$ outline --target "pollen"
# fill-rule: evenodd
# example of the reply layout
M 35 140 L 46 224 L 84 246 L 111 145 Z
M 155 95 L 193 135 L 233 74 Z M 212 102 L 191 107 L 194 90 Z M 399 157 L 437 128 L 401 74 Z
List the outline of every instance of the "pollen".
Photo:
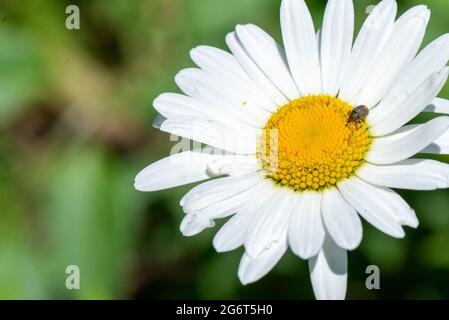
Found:
M 349 118 L 354 107 L 338 98 L 323 95 L 305 96 L 293 101 L 278 109 L 269 119 L 259 140 L 258 155 L 261 161 L 267 178 L 272 179 L 275 183 L 298 191 L 309 190 L 318 190 L 335 186 L 340 181 L 354 174 L 363 162 L 364 156 L 370 145 L 372 140 L 364 119 L 353 121 Z

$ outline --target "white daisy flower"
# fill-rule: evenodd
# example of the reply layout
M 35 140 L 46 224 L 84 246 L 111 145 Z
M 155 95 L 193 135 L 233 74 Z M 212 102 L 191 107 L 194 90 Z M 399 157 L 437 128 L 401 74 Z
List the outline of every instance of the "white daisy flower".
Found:
M 225 38 L 231 53 L 202 45 L 191 51 L 191 57 L 199 68 L 182 70 L 176 77 L 176 82 L 184 94 L 164 93 L 155 100 L 154 106 L 159 113 L 158 126 L 163 131 L 205 144 L 205 148 L 176 154 L 152 164 L 136 176 L 135 188 L 142 191 L 154 191 L 214 178 L 195 187 L 182 198 L 181 205 L 186 214 L 181 226 L 183 235 L 192 236 L 214 225 L 214 219 L 232 216 L 216 234 L 213 244 L 218 252 L 231 251 L 243 245 L 245 251 L 237 273 L 243 284 L 255 282 L 267 274 L 277 263 L 289 247 L 299 257 L 308 260 L 314 294 L 319 299 L 343 299 L 346 293 L 347 281 L 347 250 L 353 250 L 360 244 L 362 237 L 361 217 L 386 234 L 398 238 L 405 237 L 403 226 L 418 227 L 418 221 L 414 211 L 392 188 L 419 190 L 430 190 L 449 187 L 449 165 L 434 160 L 408 159 L 418 153 L 449 154 L 449 117 L 438 117 L 424 124 L 405 125 L 421 112 L 449 113 L 449 102 L 436 97 L 448 78 L 449 38 L 447 34 L 437 39 L 418 53 L 431 14 L 426 6 L 415 6 L 396 19 L 397 5 L 395 0 L 382 0 L 370 13 L 354 42 L 354 9 L 352 0 L 328 0 L 321 31 L 316 32 L 309 10 L 303 0 L 283 0 L 281 7 L 281 21 L 284 49 L 265 32 L 255 25 L 240 25 Z

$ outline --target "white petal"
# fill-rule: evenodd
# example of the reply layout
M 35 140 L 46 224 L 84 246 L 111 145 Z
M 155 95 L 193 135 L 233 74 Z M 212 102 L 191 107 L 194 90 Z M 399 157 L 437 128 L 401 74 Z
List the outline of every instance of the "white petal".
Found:
M 325 235 L 324 227 L 322 222 L 321 209 L 321 193 L 313 192 L 304 192 L 298 196 L 298 199 L 296 205 L 293 210 L 289 227 L 289 244 L 295 254 L 304 259 L 308 259 L 316 255 L 320 249 L 323 243 Z
M 356 173 L 359 177 L 368 182 L 379 186 L 383 186 L 393 188 L 419 190 L 432 190 L 445 188 L 449 188 L 449 165 L 438 161 L 422 159 L 408 159 L 395 164 L 380 166 L 367 163 L 360 167 Z
M 323 93 L 335 96 L 339 89 L 342 78 L 345 74 L 347 65 L 348 64 L 351 52 L 354 28 L 354 9 L 352 0 L 330 0 L 327 5 L 321 34 L 320 51 Z
M 374 60 L 370 70 L 369 70 L 367 79 L 362 88 L 356 100 L 356 105 L 365 105 L 371 108 L 377 104 L 384 96 L 391 87 L 404 67 L 412 61 L 418 50 L 423 39 L 426 27 L 426 23 L 422 17 L 412 17 L 401 23 L 396 23 L 393 32 L 386 42 L 383 48 Z
M 434 154 L 449 154 L 449 130 L 446 130 L 443 134 L 423 149 L 419 151 L 419 153 Z M 423 124 L 412 124 L 404 126 L 397 130 L 389 136 L 397 140 L 401 139 L 407 136 L 413 132 L 419 129 Z
M 218 109 L 222 113 L 228 113 L 233 116 L 236 121 L 241 121 L 255 127 L 262 128 L 265 124 L 269 116 L 269 113 L 260 109 L 250 98 L 244 90 L 231 81 L 225 81 L 219 77 L 203 70 L 191 68 L 182 70 L 176 75 L 175 80 L 177 84 L 184 93 L 211 107 Z
M 253 203 L 250 205 L 242 209 L 236 214 L 229 219 L 220 229 L 215 236 L 213 240 L 213 245 L 217 252 L 225 252 L 234 250 L 243 245 L 246 239 L 248 234 L 248 230 L 255 220 L 255 216 L 259 207 L 258 203 Z M 257 202 L 257 200 L 252 199 Z
M 400 16 L 396 22 L 396 24 L 401 24 L 405 22 L 409 19 L 413 17 L 417 17 L 422 18 L 425 24 L 427 25 L 429 21 L 430 17 L 430 11 L 426 5 L 419 5 L 412 7 L 405 12 Z
M 304 1 L 302 0 L 283 0 L 281 7 L 281 25 L 283 38 L 289 65 L 293 77 L 299 90 L 302 95 L 317 94 L 322 93 L 320 64 L 319 59 L 317 39 L 311 15 Z
M 449 130 L 447 130 L 431 144 L 422 150 L 421 149 L 421 153 L 436 154 L 449 154 Z
M 432 75 L 423 83 L 418 87 L 410 91 L 407 85 L 396 87 L 397 91 L 391 91 L 380 104 L 373 109 L 368 116 L 367 120 L 371 128 L 371 135 L 378 136 L 388 134 L 399 128 L 408 122 L 420 113 L 438 94 L 446 82 L 449 72 L 449 68 L 444 68 L 443 70 Z
M 220 158 L 209 163 L 207 167 L 210 173 L 215 176 L 226 175 L 235 176 L 239 176 L 258 171 L 260 170 L 262 166 L 259 160 L 254 156 L 242 156 L 236 155 L 232 157 L 226 157 Z
M 393 28 L 397 9 L 396 1 L 392 0 L 383 0 L 373 9 L 363 25 L 358 35 L 354 44 L 345 78 L 343 82 L 338 96 L 345 101 L 353 101 L 369 74 L 374 59 L 382 47 L 384 42 L 389 36 Z
M 355 249 L 360 243 L 362 239 L 362 235 L 363 231 L 361 221 L 355 209 L 354 209 L 345 201 L 336 188 L 327 189 L 323 192 L 322 205 L 322 209 L 323 219 L 327 230 L 335 242 L 342 248 L 349 250 Z
M 181 200 L 181 205 L 183 206 L 183 210 L 187 213 L 192 213 L 208 207 L 214 204 L 232 197 L 233 196 L 241 193 L 259 184 L 264 179 L 262 175 L 256 173 L 254 174 L 249 174 L 245 176 L 231 177 L 220 178 L 203 183 L 190 190 Z
M 436 98 L 422 111 L 427 112 L 432 112 L 445 114 L 449 114 L 449 100 L 440 98 Z
M 278 106 L 282 106 L 289 102 L 287 99 L 279 90 L 271 80 L 265 74 L 257 65 L 253 59 L 249 55 L 234 32 L 230 32 L 226 37 L 226 42 L 228 46 L 237 60 L 248 75 L 258 86 L 261 90 L 267 94 L 274 103 Z M 274 108 L 270 110 L 274 111 L 278 108 Z
M 426 46 L 417 56 L 405 69 L 399 77 L 390 91 L 393 93 L 403 91 L 405 87 L 410 93 L 414 91 L 431 75 L 439 71 L 445 67 L 449 59 L 449 34 L 445 34 Z
M 224 112 L 222 109 L 216 108 L 212 108 L 188 96 L 174 93 L 163 93 L 156 98 L 153 103 L 154 108 L 165 118 L 184 117 L 196 117 L 208 120 L 212 120 L 242 133 L 254 132 L 254 127 L 248 126 L 248 125 L 236 120 L 228 111 Z M 163 121 L 158 122 L 159 128 L 161 126 Z
M 209 46 L 202 45 L 194 48 L 190 51 L 190 55 L 193 61 L 202 69 L 211 72 L 219 74 L 226 77 L 233 77 L 241 73 L 242 71 L 239 66 L 232 54 L 218 48 L 213 47 Z
M 384 190 L 369 184 L 355 177 L 345 180 L 338 184 L 338 188 L 348 203 L 366 220 L 372 225 L 381 231 L 395 238 L 403 238 L 405 235 L 400 223 L 396 218 L 396 213 L 391 211 L 394 209 L 389 203 L 382 202 L 386 199 Z
M 140 191 L 154 191 L 166 189 L 203 180 L 214 177 L 207 172 L 207 165 L 212 161 L 219 159 L 222 155 L 214 155 L 199 151 L 189 151 L 176 154 L 173 155 L 160 160 L 143 169 L 135 178 L 135 188 Z
M 240 262 L 238 274 L 240 280 L 244 285 L 255 282 L 263 277 L 276 265 L 283 255 L 287 249 L 287 245 L 286 234 L 284 234 L 283 240 L 276 243 L 271 246 L 268 250 L 264 251 L 262 255 L 255 259 L 250 256 L 245 252 Z
M 204 230 L 208 228 L 211 228 L 215 226 L 215 222 L 207 217 L 201 216 L 203 217 L 199 217 L 193 214 L 187 214 L 183 219 L 180 225 L 180 230 L 183 236 L 187 237 L 191 237 L 196 235 L 200 233 Z
M 406 134 L 403 133 L 395 134 L 374 139 L 372 143 L 371 148 L 366 155 L 365 159 L 370 162 L 376 164 L 390 164 L 404 160 L 414 155 L 419 152 L 443 134 L 449 127 L 449 117 L 439 117 L 417 127 Z
M 261 206 L 253 224 L 250 229 L 248 237 L 245 242 L 245 249 L 248 255 L 254 258 L 258 257 L 275 243 L 280 242 L 287 229 L 293 206 L 296 202 L 297 194 L 287 189 L 281 188 L 275 188 L 275 193 Z
M 409 124 L 411 125 L 406 125 L 400 128 L 387 136 L 392 137 L 394 136 L 396 139 L 400 139 L 419 129 L 422 125 L 423 124 Z
M 156 98 L 153 102 L 154 108 L 162 115 L 166 118 L 174 117 L 179 116 L 197 116 L 203 113 L 200 103 L 191 98 L 181 94 L 171 93 L 163 93 Z
M 195 211 L 191 211 L 185 210 L 187 213 L 181 224 L 180 229 L 184 236 L 193 236 L 203 231 L 203 230 L 214 226 L 214 220 L 227 217 L 241 210 L 245 210 L 253 205 L 252 197 L 264 197 L 268 195 L 272 192 L 272 187 L 267 182 L 263 181 L 258 184 L 242 191 L 231 187 L 222 192 L 221 196 L 227 195 L 216 202 L 210 204 L 203 208 Z
M 254 197 L 266 197 L 273 192 L 272 186 L 265 181 L 262 181 L 255 185 L 251 185 L 245 189 L 238 188 L 234 185 L 223 191 L 218 198 L 209 198 L 207 194 L 203 200 L 205 201 L 210 201 L 204 208 L 193 210 L 190 208 L 198 208 L 201 204 L 205 205 L 199 201 L 191 206 L 188 204 L 184 207 L 184 211 L 193 218 L 206 220 L 207 219 L 211 220 L 219 218 L 224 218 L 233 214 L 250 205 L 253 201 Z
M 212 146 L 216 148 L 239 154 L 255 154 L 257 149 L 257 140 L 258 130 L 253 130 L 255 131 L 248 130 L 248 133 L 240 133 L 217 122 L 194 117 L 176 117 L 165 120 L 161 125 L 160 130 L 166 132 Z
M 391 213 L 394 219 L 401 224 L 407 226 L 414 228 L 417 228 L 419 224 L 417 217 L 414 211 L 403 198 L 394 191 L 386 187 L 374 186 L 370 184 L 366 184 L 372 187 L 372 194 L 375 195 L 382 204 L 387 211 Z
M 341 248 L 328 236 L 327 236 L 322 248 L 317 256 L 314 257 L 309 260 L 309 267 L 312 285 L 315 295 L 318 300 L 342 300 L 346 297 L 347 283 L 347 251 Z
M 286 60 L 284 51 L 275 40 L 264 31 L 255 25 L 249 24 L 245 25 L 238 25 L 236 28 L 236 33 L 240 41 L 246 50 L 246 51 L 256 63 L 261 70 L 265 73 L 284 95 L 293 100 L 299 97 L 299 93 L 291 76 Z
M 272 100 L 266 95 L 264 91 L 260 90 L 244 71 L 234 56 L 223 50 L 207 46 L 200 46 L 191 50 L 191 56 L 193 61 L 202 69 L 218 76 L 225 82 L 231 82 L 241 89 L 247 94 L 248 100 L 252 100 L 255 105 L 263 109 L 271 110 L 276 107 Z

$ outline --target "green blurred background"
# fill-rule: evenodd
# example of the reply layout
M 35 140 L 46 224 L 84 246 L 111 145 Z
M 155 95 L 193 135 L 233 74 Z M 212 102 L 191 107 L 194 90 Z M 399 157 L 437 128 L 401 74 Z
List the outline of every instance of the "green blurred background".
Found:
M 191 186 L 155 193 L 140 193 L 134 190 L 133 183 L 136 173 L 152 162 L 167 155 L 172 144 L 168 136 L 150 127 L 156 111 L 151 106 L 154 98 L 163 91 L 177 91 L 173 78 L 179 69 L 192 66 L 188 50 L 201 43 L 225 48 L 224 37 L 238 23 L 255 22 L 280 40 L 280 29 L 278 21 L 280 0 L 96 0 L 74 1 L 50 0 L 0 0 L 0 298 L 40 299 L 179 298 L 313 298 L 307 264 L 289 252 L 269 275 L 255 284 L 242 287 L 237 278 L 237 269 L 242 250 L 224 254 L 215 253 L 210 242 L 217 228 L 209 230 L 194 238 L 183 238 L 178 229 L 183 213 L 178 204 L 181 197 Z M 363 242 L 356 251 L 350 253 L 348 298 L 374 299 L 397 298 L 449 298 L 449 191 L 400 192 L 416 210 L 421 222 L 419 230 L 408 229 L 404 241 L 389 238 L 366 224 Z M 413 5 L 423 3 L 431 7 L 432 15 L 425 43 L 449 31 L 449 2 L 445 0 L 413 1 L 399 1 L 400 12 Z M 379 265 L 381 272 L 381 290 L 368 291 L 365 287 L 365 268 L 371 264 Z M 65 29 L 65 7 L 70 4 L 78 4 L 81 12 L 81 30 Z M 81 269 L 81 289 L 70 291 L 65 288 L 65 267 L 74 264 Z M 308 1 L 317 25 L 321 24 L 325 1 Z M 378 1 L 356 0 L 357 27 L 364 21 L 366 7 Z M 439 96 L 449 98 L 448 86 Z

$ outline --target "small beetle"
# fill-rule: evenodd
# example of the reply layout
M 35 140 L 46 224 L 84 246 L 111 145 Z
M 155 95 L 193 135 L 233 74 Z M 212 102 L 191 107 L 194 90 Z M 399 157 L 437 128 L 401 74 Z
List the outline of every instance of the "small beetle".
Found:
M 357 122 L 363 120 L 367 117 L 369 113 L 369 108 L 364 105 L 358 105 L 360 106 L 356 106 L 351 112 L 348 118 L 348 123 L 351 122 Z

